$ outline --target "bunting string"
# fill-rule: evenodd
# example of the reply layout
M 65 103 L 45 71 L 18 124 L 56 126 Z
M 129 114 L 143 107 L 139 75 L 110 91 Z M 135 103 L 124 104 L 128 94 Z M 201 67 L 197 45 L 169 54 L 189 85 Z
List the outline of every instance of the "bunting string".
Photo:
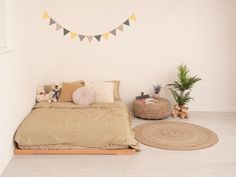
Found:
M 116 35 L 117 37 L 117 32 L 123 32 L 124 30 L 124 26 L 130 26 L 131 23 L 136 21 L 137 19 L 135 15 L 136 14 L 133 14 L 121 24 L 119 25 L 115 28 L 109 31 L 96 35 L 86 35 L 76 32 L 70 30 L 64 27 L 57 22 L 45 11 L 42 16 L 43 19 L 49 20 L 48 24 L 50 25 L 48 26 L 55 26 L 55 30 L 58 31 L 62 31 L 63 36 L 70 36 L 70 39 L 77 39 L 81 42 L 85 40 L 86 39 L 90 42 L 92 42 L 94 38 L 95 39 L 99 42 L 103 39 L 106 40 L 110 39 L 111 36 L 115 37 Z

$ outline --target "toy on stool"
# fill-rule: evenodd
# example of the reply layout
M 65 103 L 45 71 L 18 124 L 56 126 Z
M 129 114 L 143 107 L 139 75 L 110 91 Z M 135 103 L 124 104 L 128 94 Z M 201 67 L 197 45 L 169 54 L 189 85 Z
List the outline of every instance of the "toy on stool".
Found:
M 171 114 L 173 118 L 174 117 L 175 118 L 176 117 L 180 117 L 182 119 L 188 118 L 188 111 L 187 113 L 188 107 L 184 105 L 180 106 L 179 105 L 175 105 L 174 108 L 174 109 Z
M 57 102 L 59 98 L 60 94 L 60 91 L 62 87 L 61 84 L 53 83 L 52 86 L 52 92 L 51 90 L 49 94 L 50 96 L 50 102 Z
M 36 94 L 36 101 L 39 102 L 49 101 L 50 103 L 50 98 L 49 100 L 50 95 L 45 93 L 47 92 L 43 89 L 45 88 L 41 86 L 38 86 Z

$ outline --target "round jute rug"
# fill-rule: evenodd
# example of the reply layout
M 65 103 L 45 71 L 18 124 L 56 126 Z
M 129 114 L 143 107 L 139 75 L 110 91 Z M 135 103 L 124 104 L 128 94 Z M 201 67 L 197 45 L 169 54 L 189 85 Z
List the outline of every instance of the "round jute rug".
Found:
M 137 141 L 148 146 L 154 147 L 162 149 L 173 150 L 185 151 L 190 150 L 194 150 L 206 148 L 212 146 L 218 142 L 218 137 L 215 133 L 208 129 L 200 126 L 188 123 L 175 122 L 169 121 L 160 121 L 153 123 L 146 123 L 136 126 L 133 130 L 135 134 Z

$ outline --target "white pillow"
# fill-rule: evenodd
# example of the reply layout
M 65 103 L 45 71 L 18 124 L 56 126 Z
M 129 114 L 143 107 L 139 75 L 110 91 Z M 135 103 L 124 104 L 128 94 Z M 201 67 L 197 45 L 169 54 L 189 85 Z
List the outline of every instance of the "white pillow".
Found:
M 113 83 L 105 82 L 85 82 L 85 86 L 88 87 L 93 88 L 95 90 L 96 94 L 96 103 L 110 103 L 114 102 L 114 85 Z

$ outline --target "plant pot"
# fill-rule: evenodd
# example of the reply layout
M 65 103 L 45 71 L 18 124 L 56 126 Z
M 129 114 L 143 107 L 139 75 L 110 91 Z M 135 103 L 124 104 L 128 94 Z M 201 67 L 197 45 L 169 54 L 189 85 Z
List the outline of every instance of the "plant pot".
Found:
M 153 97 L 154 99 L 158 99 L 160 96 L 159 92 L 158 95 L 156 92 Z

